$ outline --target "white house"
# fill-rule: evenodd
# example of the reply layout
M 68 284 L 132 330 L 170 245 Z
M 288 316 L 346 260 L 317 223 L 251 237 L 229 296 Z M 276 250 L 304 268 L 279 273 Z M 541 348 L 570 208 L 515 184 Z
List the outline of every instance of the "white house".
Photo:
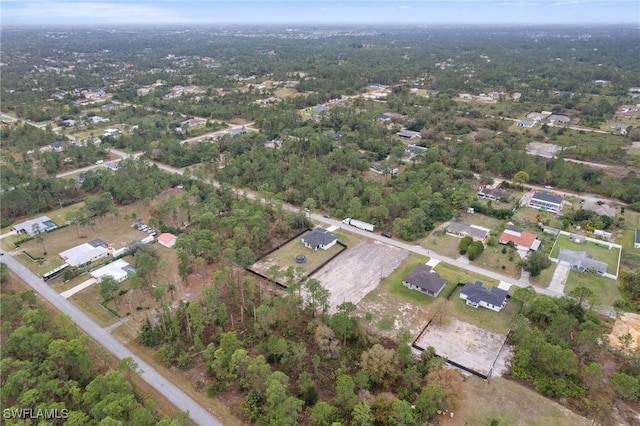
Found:
M 634 248 L 639 249 L 640 249 L 640 229 L 636 229 L 635 236 L 634 244 Z
M 562 209 L 563 201 L 562 197 L 545 192 L 541 191 L 535 191 L 535 192 L 529 201 L 528 206 L 539 210 L 552 212 L 557 213 Z
M 129 275 L 135 272 L 135 268 L 123 259 L 119 259 L 115 261 L 95 270 L 89 273 L 92 277 L 98 281 L 100 281 L 102 277 L 107 276 L 113 277 L 116 281 L 121 282 L 125 280 Z
M 501 311 L 506 306 L 507 296 L 507 291 L 496 287 L 489 289 L 487 289 L 480 280 L 473 283 L 469 282 L 465 284 L 461 291 L 460 296 L 461 299 L 465 300 L 467 305 L 476 308 L 480 306 L 490 309 L 497 312 Z
M 82 244 L 67 250 L 59 253 L 60 258 L 66 263 L 74 267 L 80 267 L 85 266 L 96 260 L 109 255 L 109 250 L 104 245 L 101 240 L 94 240 L 90 242 Z
M 319 227 L 312 230 L 304 235 L 301 240 L 305 247 L 311 248 L 315 250 L 319 248 L 323 250 L 327 250 L 337 243 L 337 239 L 334 234 L 327 230 Z

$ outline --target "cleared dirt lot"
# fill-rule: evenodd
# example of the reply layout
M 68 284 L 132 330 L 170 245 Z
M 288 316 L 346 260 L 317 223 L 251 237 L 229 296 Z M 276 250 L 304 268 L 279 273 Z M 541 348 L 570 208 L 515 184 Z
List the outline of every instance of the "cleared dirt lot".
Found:
M 378 286 L 381 279 L 387 276 L 397 268 L 408 255 L 407 251 L 376 241 L 367 241 L 345 251 L 312 276 L 331 292 L 330 304 L 332 308 L 344 302 L 350 302 L 357 304 L 365 295 Z
M 506 346 L 501 354 L 501 350 L 505 335 L 494 333 L 456 319 L 452 318 L 444 320 L 442 324 L 432 322 L 427 329 L 416 343 L 420 347 L 425 348 L 433 345 L 437 354 L 454 362 L 483 374 L 487 376 L 499 353 L 500 357 L 491 375 L 498 376 L 504 372 L 506 359 L 510 358 L 510 350 Z

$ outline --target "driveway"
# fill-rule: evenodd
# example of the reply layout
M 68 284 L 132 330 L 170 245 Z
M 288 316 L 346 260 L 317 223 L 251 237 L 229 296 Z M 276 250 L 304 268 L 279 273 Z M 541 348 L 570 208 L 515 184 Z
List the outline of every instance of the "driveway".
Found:
M 570 269 L 570 264 L 561 260 L 557 265 L 549 287 L 548 286 L 549 290 L 556 292 L 560 294 L 564 294 L 564 289 L 568 276 Z

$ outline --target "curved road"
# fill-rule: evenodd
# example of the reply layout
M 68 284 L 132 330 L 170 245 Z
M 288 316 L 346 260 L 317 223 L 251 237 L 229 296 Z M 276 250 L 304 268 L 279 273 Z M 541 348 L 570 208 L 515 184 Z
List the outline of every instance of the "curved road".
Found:
M 113 336 L 106 331 L 72 303 L 65 299 L 42 280 L 8 254 L 4 254 L 1 259 L 11 270 L 19 276 L 40 295 L 51 303 L 54 307 L 67 316 L 85 332 L 111 353 L 119 359 L 130 357 L 136 362 L 141 370 L 140 376 L 150 385 L 169 400 L 180 410 L 188 412 L 191 419 L 199 425 L 208 426 L 223 426 L 216 417 L 162 375 L 150 365 L 138 357 Z

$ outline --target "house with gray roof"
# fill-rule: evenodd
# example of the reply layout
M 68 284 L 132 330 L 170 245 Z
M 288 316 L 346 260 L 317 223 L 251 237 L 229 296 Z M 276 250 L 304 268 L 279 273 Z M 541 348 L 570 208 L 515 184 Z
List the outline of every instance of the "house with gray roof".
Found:
M 602 276 L 607 271 L 608 263 L 599 261 L 593 259 L 592 255 L 584 251 L 579 252 L 567 249 L 559 249 L 558 260 L 568 263 L 572 269 L 581 272 L 594 272 Z
M 501 311 L 506 305 L 508 294 L 506 290 L 494 287 L 487 289 L 480 280 L 475 282 L 466 282 L 460 293 L 460 298 L 466 301 L 467 305 L 477 309 L 480 306 L 490 309 L 497 312 Z
M 27 234 L 32 237 L 41 232 L 47 232 L 57 228 L 57 224 L 51 220 L 48 216 L 42 216 L 37 218 L 20 223 L 13 226 L 13 230 L 17 232 L 18 234 L 22 233 Z
M 302 242 L 305 246 L 314 250 L 320 249 L 327 250 L 337 243 L 337 238 L 334 234 L 327 230 L 319 227 L 310 231 L 304 235 L 301 239 Z
M 485 242 L 489 236 L 490 232 L 490 229 L 485 228 L 475 225 L 467 225 L 455 222 L 451 222 L 446 229 L 446 233 L 453 236 L 457 237 L 462 238 L 469 236 L 475 241 Z
M 639 249 L 640 249 L 640 229 L 636 229 L 635 233 L 634 248 Z
M 420 132 L 413 131 L 409 130 L 402 130 L 396 133 L 396 135 L 403 138 L 410 139 L 421 138 Z
M 535 191 L 535 192 L 529 201 L 528 206 L 539 210 L 552 212 L 557 213 L 562 209 L 563 201 L 563 197 L 542 191 Z
M 442 290 L 446 285 L 447 281 L 441 277 L 428 265 L 421 263 L 416 266 L 402 281 L 403 285 L 409 289 L 416 290 L 433 297 L 437 297 Z
M 323 105 L 317 105 L 313 107 L 312 110 L 314 113 L 319 114 L 327 111 L 327 107 Z

